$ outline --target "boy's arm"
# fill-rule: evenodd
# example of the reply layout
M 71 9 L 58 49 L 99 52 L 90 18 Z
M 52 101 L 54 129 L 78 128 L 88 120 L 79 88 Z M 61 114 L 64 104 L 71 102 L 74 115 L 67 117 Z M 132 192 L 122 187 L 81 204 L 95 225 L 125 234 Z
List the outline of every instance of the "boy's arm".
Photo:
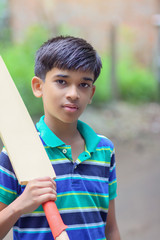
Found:
M 56 199 L 56 184 L 51 178 L 47 177 L 45 178 L 41 178 L 30 181 L 27 185 L 23 193 L 15 200 L 9 205 L 3 204 L 5 203 L 0 202 L 0 239 L 3 239 L 16 222 L 21 216 L 22 215 L 29 212 L 32 212 L 37 208 L 44 202 L 51 200 L 55 201 Z
M 114 199 L 112 200 L 110 200 L 109 204 L 109 208 L 107 218 L 107 222 L 105 232 L 107 240 L 120 240 L 120 235 L 117 224 L 115 212 L 115 203 Z
M 14 201 L 12 204 L 8 205 L 8 206 L 1 202 L 0 203 L 0 239 L 3 239 L 7 234 L 19 218 L 20 217 L 20 213 L 14 208 Z

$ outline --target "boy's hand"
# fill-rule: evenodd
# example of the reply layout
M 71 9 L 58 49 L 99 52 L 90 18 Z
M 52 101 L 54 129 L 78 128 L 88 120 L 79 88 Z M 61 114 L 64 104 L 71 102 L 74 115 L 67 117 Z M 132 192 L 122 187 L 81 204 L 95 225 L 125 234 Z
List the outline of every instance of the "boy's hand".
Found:
M 23 214 L 32 212 L 36 209 L 43 203 L 47 201 L 51 200 L 55 201 L 57 197 L 56 189 L 56 185 L 55 181 L 48 177 L 43 177 L 45 178 L 41 178 L 29 181 L 23 193 L 17 199 L 18 208 L 20 209 L 22 215 Z

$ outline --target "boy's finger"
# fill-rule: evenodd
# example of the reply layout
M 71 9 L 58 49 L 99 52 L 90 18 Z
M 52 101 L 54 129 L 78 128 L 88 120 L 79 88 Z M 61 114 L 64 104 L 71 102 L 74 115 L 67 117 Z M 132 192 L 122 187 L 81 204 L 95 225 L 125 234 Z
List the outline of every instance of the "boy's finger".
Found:
M 49 187 L 56 189 L 56 182 L 50 178 L 44 178 L 42 179 L 41 177 L 40 179 L 36 179 L 29 181 L 28 185 L 33 186 L 34 188 L 34 186 L 38 188 Z

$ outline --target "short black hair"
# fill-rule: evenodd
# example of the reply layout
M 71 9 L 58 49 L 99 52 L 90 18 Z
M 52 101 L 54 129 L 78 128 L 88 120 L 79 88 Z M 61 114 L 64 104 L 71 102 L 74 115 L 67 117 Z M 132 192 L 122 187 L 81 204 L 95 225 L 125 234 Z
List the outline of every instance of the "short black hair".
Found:
M 39 49 L 36 54 L 35 63 L 35 75 L 40 78 L 44 80 L 47 72 L 51 70 L 52 68 L 56 67 L 60 69 L 67 70 L 79 70 L 93 72 L 94 76 L 94 81 L 97 79 L 100 73 L 102 67 L 102 63 L 100 58 L 99 56 L 92 46 L 85 40 L 84 39 L 70 36 L 59 36 L 51 39 L 50 39 L 42 45 Z

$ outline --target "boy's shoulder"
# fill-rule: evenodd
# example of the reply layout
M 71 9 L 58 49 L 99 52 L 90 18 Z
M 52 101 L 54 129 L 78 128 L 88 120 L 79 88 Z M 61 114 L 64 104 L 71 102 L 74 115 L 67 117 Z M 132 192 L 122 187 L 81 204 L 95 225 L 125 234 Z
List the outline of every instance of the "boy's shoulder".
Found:
M 102 146 L 106 147 L 109 147 L 113 150 L 114 149 L 114 145 L 112 141 L 108 138 L 105 136 L 101 134 L 97 134 L 97 135 L 100 139 L 99 144 L 98 142 L 98 147 L 104 147 Z

